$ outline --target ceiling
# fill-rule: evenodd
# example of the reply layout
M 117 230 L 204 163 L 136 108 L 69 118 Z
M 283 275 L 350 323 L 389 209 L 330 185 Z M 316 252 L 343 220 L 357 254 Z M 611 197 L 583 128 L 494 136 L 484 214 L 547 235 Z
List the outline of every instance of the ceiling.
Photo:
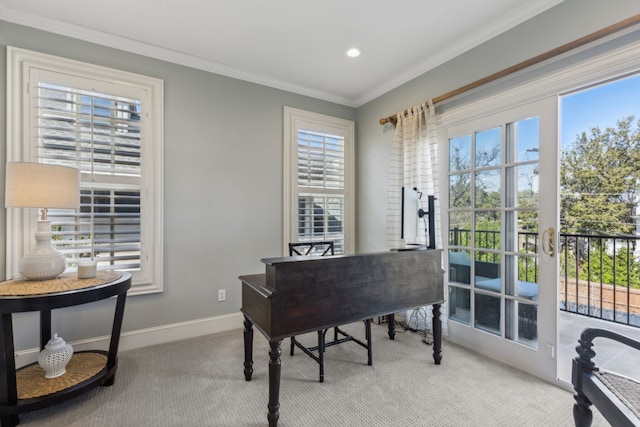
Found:
M 0 0 L 0 19 L 200 69 L 353 107 L 357 107 L 414 78 L 563 1 L 559 0 L 448 0 L 444 1 L 424 0 L 322 0 L 318 1 L 284 0 L 179 0 L 120 0 L 98 1 L 76 0 Z M 358 47 L 362 54 L 356 58 L 348 58 L 345 53 L 349 47 Z

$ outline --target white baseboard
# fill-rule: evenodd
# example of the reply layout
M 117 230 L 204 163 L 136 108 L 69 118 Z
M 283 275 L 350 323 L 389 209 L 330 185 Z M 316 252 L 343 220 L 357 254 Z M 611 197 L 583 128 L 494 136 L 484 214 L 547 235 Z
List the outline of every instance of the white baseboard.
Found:
M 231 330 L 243 328 L 243 315 L 239 311 L 238 313 L 201 319 L 157 327 L 123 333 L 121 337 L 119 349 L 121 351 L 131 350 L 148 346 L 186 339 Z M 104 337 L 108 347 L 109 337 Z
M 231 314 L 201 319 L 126 332 L 121 333 L 119 351 L 124 351 L 196 337 L 231 330 L 243 328 L 243 316 L 241 312 Z M 108 350 L 111 336 L 102 336 L 93 338 L 71 342 L 74 351 L 95 350 Z M 33 348 L 16 352 L 16 366 L 21 367 L 36 362 L 39 352 L 39 348 Z

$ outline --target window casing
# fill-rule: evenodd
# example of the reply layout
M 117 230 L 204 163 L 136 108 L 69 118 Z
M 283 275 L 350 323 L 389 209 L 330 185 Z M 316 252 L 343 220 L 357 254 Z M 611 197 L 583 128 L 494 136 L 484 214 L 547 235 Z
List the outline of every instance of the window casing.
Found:
M 37 162 L 75 167 L 81 171 L 81 206 L 79 210 L 50 209 L 48 215 L 52 222 L 53 242 L 67 257 L 69 269 L 74 270 L 74 260 L 93 256 L 100 269 L 117 269 L 131 272 L 133 279 L 132 293 L 162 292 L 162 260 L 163 84 L 161 80 L 9 47 L 8 52 L 8 83 L 7 110 L 18 113 L 8 117 L 7 160 Z M 7 277 L 18 276 L 18 260 L 33 244 L 36 209 L 8 209 L 7 214 Z
M 283 253 L 288 253 L 288 242 L 333 241 L 336 253 L 354 253 L 354 127 L 353 122 L 337 118 L 285 107 L 284 114 L 284 226 Z

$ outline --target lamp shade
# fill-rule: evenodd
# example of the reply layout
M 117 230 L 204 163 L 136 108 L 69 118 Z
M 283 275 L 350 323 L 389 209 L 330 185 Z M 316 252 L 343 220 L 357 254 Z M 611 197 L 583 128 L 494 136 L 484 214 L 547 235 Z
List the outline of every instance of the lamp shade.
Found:
M 37 163 L 9 162 L 6 165 L 5 196 L 5 207 L 34 208 L 63 208 L 78 209 L 80 205 L 80 170 L 70 167 Z

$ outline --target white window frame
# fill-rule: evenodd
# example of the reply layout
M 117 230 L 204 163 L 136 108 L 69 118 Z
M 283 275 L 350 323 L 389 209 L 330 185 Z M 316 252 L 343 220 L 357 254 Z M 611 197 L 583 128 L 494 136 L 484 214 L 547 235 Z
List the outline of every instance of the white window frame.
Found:
M 298 242 L 298 208 L 297 133 L 300 128 L 337 135 L 344 136 L 344 190 L 342 194 L 344 198 L 344 252 L 348 254 L 355 252 L 355 154 L 355 126 L 353 121 L 343 119 L 284 106 L 284 143 L 283 176 L 283 254 L 288 255 L 288 242 Z
M 145 136 L 141 150 L 142 175 L 141 180 L 141 194 L 146 202 L 141 205 L 141 255 L 142 267 L 132 272 L 132 286 L 129 295 L 163 292 L 163 217 L 164 83 L 159 79 L 9 46 L 7 50 L 7 161 L 37 161 L 32 145 L 32 127 L 30 120 L 29 75 L 34 69 L 63 74 L 73 78 L 94 80 L 99 84 L 117 85 L 125 90 L 135 90 L 143 94 L 145 98 L 142 111 L 141 130 Z M 10 278 L 18 276 L 18 261 L 34 242 L 36 209 L 7 209 L 6 233 L 7 237 L 6 276 Z

